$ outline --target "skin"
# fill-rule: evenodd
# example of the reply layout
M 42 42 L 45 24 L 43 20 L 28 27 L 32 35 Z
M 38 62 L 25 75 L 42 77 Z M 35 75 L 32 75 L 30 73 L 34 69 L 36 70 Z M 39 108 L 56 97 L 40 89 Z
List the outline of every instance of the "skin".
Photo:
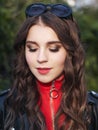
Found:
M 62 74 L 64 69 L 64 65 L 66 58 L 67 53 L 65 49 L 60 41 L 57 36 L 53 29 L 49 27 L 44 25 L 43 23 L 39 23 L 39 24 L 32 26 L 29 30 L 26 41 L 25 50 L 25 55 L 27 63 L 30 69 L 33 74 L 37 79 L 38 80 L 44 83 L 48 83 L 54 80 Z

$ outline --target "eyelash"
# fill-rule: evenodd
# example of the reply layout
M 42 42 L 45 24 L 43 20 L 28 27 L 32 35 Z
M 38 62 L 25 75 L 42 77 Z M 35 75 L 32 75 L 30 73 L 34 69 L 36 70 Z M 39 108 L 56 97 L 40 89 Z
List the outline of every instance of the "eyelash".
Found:
M 49 47 L 49 51 L 54 52 L 58 52 L 60 48 L 60 46 L 56 46 L 58 47 L 50 48 Z M 34 48 L 34 49 L 28 46 L 30 52 L 36 52 L 38 48 Z
M 56 47 L 54 48 L 50 48 L 48 49 L 52 52 L 58 52 L 60 48 L 61 47 Z
M 36 52 L 38 50 L 36 49 L 29 48 L 29 51 L 32 52 Z

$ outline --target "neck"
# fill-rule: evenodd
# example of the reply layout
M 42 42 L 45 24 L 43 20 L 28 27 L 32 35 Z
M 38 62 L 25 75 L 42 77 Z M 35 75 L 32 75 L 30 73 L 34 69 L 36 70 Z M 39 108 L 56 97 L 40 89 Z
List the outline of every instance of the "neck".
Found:
M 64 77 L 63 73 L 61 76 L 56 79 L 51 81 L 52 82 L 45 83 L 38 80 L 36 80 L 38 87 L 38 88 L 41 87 L 45 87 L 46 89 L 50 89 L 48 88 L 52 86 L 50 85 L 57 85 L 55 87 L 59 88 L 58 87 L 59 85 L 63 83 Z

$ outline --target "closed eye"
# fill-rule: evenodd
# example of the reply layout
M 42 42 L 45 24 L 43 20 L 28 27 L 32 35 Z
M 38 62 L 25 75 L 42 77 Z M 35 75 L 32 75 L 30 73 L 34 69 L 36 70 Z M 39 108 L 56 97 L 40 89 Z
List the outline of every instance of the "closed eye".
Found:
M 38 50 L 34 48 L 29 48 L 29 51 L 32 52 L 36 52 Z
M 61 46 L 59 45 L 54 46 L 52 48 L 52 46 L 48 49 L 52 52 L 58 52 L 60 50 Z
M 38 48 L 37 47 L 33 47 L 29 45 L 27 45 L 27 49 L 28 48 L 30 52 L 36 52 Z

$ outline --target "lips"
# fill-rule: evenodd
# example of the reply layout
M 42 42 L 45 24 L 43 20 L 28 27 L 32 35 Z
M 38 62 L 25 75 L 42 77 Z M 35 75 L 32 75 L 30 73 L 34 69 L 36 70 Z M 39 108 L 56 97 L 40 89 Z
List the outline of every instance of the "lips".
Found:
M 37 68 L 38 72 L 41 74 L 46 74 L 50 72 L 51 68 Z

